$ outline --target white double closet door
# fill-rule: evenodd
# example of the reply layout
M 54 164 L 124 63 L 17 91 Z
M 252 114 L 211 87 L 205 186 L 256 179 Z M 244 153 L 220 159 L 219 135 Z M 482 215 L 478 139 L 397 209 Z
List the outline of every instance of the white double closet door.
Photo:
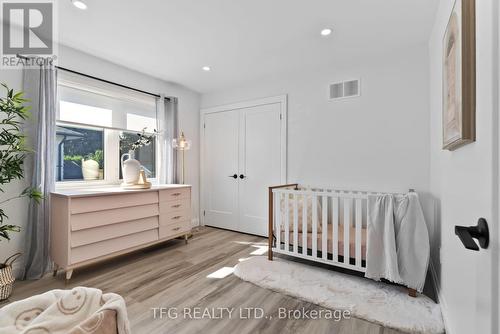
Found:
M 285 97 L 278 97 L 241 105 L 215 108 L 203 112 L 204 123 L 203 132 L 203 188 L 202 192 L 204 225 L 211 226 L 263 236 L 268 236 L 268 187 L 284 183 L 286 179 L 286 101 Z

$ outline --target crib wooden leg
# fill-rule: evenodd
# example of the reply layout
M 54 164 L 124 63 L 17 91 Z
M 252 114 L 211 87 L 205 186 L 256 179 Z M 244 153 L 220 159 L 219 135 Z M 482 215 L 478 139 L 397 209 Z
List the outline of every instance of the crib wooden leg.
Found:
M 408 295 L 411 297 L 416 297 L 417 295 L 417 293 L 415 289 L 408 288 Z
M 268 223 L 268 260 L 271 261 L 273 260 L 273 254 L 272 250 L 273 240 L 273 219 L 274 215 L 273 208 L 273 198 L 272 187 L 270 187 L 269 190 L 268 196 L 269 204 L 268 202 L 269 207 L 268 208 L 269 212 Z

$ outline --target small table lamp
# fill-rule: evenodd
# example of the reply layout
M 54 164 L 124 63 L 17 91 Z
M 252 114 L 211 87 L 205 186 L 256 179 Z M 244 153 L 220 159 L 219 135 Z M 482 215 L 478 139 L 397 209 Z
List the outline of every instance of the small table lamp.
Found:
M 184 184 L 185 168 L 185 151 L 189 150 L 191 146 L 191 141 L 185 138 L 184 134 L 185 133 L 181 132 L 181 136 L 179 138 L 173 139 L 173 148 L 179 151 L 182 151 L 182 159 L 181 166 L 182 170 L 181 179 L 181 184 Z

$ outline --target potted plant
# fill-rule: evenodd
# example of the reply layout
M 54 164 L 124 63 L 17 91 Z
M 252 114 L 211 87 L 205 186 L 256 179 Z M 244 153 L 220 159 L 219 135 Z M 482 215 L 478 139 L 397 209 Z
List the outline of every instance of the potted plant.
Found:
M 94 160 L 98 162 L 99 170 L 99 179 L 104 179 L 104 157 L 103 150 L 99 150 L 99 149 L 95 151 L 93 155 Z
M 23 92 L 15 93 L 4 84 L 1 85 L 6 89 L 7 93 L 5 98 L 0 98 L 0 192 L 4 193 L 4 186 L 14 180 L 19 180 L 24 179 L 23 165 L 27 155 L 31 152 L 25 145 L 26 138 L 21 129 L 22 121 L 26 120 L 29 116 L 29 108 L 23 104 L 28 101 L 23 98 Z M 8 216 L 4 209 L 6 203 L 21 198 L 29 198 L 35 200 L 38 204 L 42 198 L 41 192 L 34 188 L 26 188 L 19 194 L 0 201 L 0 247 L 2 241 L 6 241 L 10 240 L 10 233 L 20 232 L 20 226 L 12 224 L 7 224 Z M 4 263 L 0 263 L 0 300 L 6 299 L 11 295 L 14 279 L 11 265 L 20 254 L 11 255 Z
M 82 173 L 85 180 L 90 180 L 103 179 L 103 168 L 104 158 L 102 150 L 97 150 L 93 153 L 91 153 L 86 156 L 86 159 L 82 159 Z

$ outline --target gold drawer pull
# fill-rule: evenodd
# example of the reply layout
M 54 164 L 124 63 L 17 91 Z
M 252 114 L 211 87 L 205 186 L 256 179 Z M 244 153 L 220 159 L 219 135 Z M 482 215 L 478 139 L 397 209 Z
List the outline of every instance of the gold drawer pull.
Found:
M 179 196 L 182 194 L 178 192 L 179 193 L 173 193 L 172 196 Z
M 172 208 L 177 208 L 181 207 L 181 204 L 175 204 L 177 205 L 172 205 Z
M 181 216 L 175 216 L 173 217 L 172 218 L 172 219 L 176 219 L 176 220 L 181 218 Z
M 173 231 L 176 231 L 180 229 L 180 227 L 175 227 L 177 228 L 173 228 Z

